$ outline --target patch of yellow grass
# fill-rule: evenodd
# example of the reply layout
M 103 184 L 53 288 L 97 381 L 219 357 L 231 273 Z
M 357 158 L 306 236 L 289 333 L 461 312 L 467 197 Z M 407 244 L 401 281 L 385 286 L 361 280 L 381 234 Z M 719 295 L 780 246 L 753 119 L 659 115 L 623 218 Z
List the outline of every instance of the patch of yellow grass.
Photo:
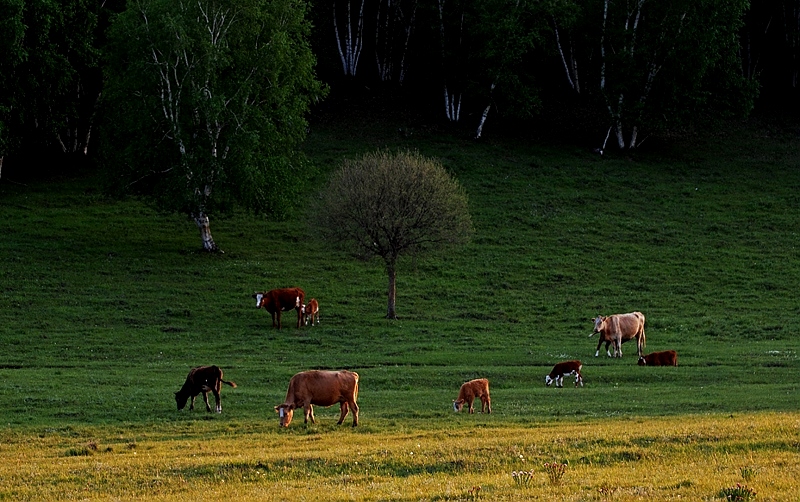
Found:
M 695 416 L 536 423 L 528 426 L 493 424 L 482 427 L 421 425 L 419 431 L 380 429 L 381 424 L 370 424 L 368 429 L 294 426 L 288 431 L 280 431 L 274 422 L 233 427 L 223 422 L 156 425 L 151 429 L 125 433 L 116 427 L 36 432 L 4 431 L 0 445 L 0 498 L 20 500 L 293 500 L 501 500 L 622 501 L 645 500 L 717 500 L 721 489 L 743 483 L 757 491 L 757 501 L 800 501 L 800 413 L 769 413 L 728 416 Z M 543 464 L 554 461 L 568 464 L 560 483 L 551 483 Z M 511 472 L 523 470 L 535 473 L 527 486 L 514 483 Z

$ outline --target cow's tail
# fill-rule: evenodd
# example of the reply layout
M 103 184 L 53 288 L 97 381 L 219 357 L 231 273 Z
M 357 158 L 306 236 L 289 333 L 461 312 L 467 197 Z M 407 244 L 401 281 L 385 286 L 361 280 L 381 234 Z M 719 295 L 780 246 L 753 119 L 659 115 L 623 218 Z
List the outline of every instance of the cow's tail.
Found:
M 234 388 L 238 387 L 234 381 L 227 381 L 220 379 L 221 382 Z

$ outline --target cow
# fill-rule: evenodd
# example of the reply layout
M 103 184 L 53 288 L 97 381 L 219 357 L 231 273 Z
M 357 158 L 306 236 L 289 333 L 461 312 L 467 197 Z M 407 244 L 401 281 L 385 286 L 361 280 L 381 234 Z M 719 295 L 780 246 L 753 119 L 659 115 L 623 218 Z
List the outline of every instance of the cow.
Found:
M 237 388 L 236 382 L 223 380 L 223 370 L 214 365 L 212 366 L 202 366 L 191 369 L 181 389 L 175 393 L 175 398 L 178 410 L 182 410 L 185 406 L 188 399 L 191 398 L 190 410 L 193 410 L 196 396 L 202 392 L 206 407 L 208 412 L 212 412 L 208 401 L 207 392 L 212 392 L 215 398 L 216 406 L 216 412 L 221 414 L 222 410 L 220 390 L 223 383 L 232 387 Z
M 639 357 L 638 364 L 640 366 L 677 366 L 677 352 L 673 350 L 669 350 L 667 351 L 655 352 Z
M 582 363 L 578 360 L 574 360 L 557 363 L 545 378 L 546 385 L 549 386 L 555 381 L 556 387 L 563 387 L 563 378 L 566 376 L 575 375 L 575 388 L 580 384 L 581 388 L 583 384 L 582 376 L 580 372 L 582 368 Z
M 275 411 L 279 414 L 279 427 L 288 427 L 292 420 L 294 409 L 304 408 L 304 421 L 307 425 L 310 416 L 312 424 L 316 423 L 313 411 L 313 405 L 328 407 L 340 402 L 340 417 L 337 424 L 342 424 L 350 409 L 353 413 L 353 428 L 358 425 L 359 408 L 357 404 L 359 374 L 347 370 L 335 371 L 311 370 L 298 373 L 291 378 L 284 403 L 275 407 Z
M 641 358 L 646 343 L 645 330 L 644 332 L 645 316 L 640 312 L 633 312 L 625 314 L 616 314 L 608 316 L 599 316 L 593 319 L 594 325 L 594 331 L 588 336 L 591 337 L 596 333 L 600 334 L 595 357 L 599 355 L 601 345 L 605 342 L 607 354 L 611 358 L 611 354 L 608 349 L 610 344 L 614 344 L 614 357 L 622 357 L 621 345 L 636 337 L 637 343 L 638 354 Z
M 302 316 L 302 307 L 305 301 L 305 292 L 300 288 L 294 287 L 292 288 L 284 288 L 274 289 L 267 292 L 261 292 L 255 293 L 251 296 L 256 299 L 256 307 L 266 309 L 272 315 L 272 328 L 276 327 L 276 315 L 278 329 L 282 328 L 281 317 L 281 312 L 293 309 L 297 311 L 297 328 L 300 328 Z
M 459 394 L 457 399 L 453 401 L 453 405 L 454 411 L 459 412 L 463 409 L 464 403 L 468 404 L 468 411 L 470 414 L 474 413 L 473 403 L 475 398 L 479 398 L 482 404 L 481 413 L 491 413 L 491 401 L 489 389 L 489 381 L 484 378 L 472 380 L 464 383 L 460 388 Z
M 319 324 L 319 307 L 318 303 L 316 299 L 312 298 L 307 305 L 303 305 L 302 309 L 303 321 L 304 325 L 308 325 L 310 320 L 311 325 L 313 326 L 316 317 L 316 323 Z

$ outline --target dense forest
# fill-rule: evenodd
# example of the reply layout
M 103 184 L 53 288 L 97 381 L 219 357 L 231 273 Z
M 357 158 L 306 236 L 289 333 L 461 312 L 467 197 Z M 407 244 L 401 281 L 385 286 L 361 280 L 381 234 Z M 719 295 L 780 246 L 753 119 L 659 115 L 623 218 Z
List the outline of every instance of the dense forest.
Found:
M 240 117 L 254 101 L 265 104 L 250 122 L 262 121 L 257 130 L 238 123 L 249 149 L 274 158 L 277 150 L 297 147 L 310 112 L 320 108 L 348 114 L 348 106 L 366 102 L 385 114 L 410 113 L 477 138 L 521 129 L 542 131 L 601 150 L 639 148 L 647 139 L 696 134 L 754 113 L 787 115 L 797 109 L 800 60 L 800 0 L 678 0 L 670 2 L 631 0 L 199 0 L 196 14 L 179 1 L 151 0 L 0 0 L 0 179 L 36 172 L 34 160 L 45 158 L 66 169 L 85 158 L 104 159 L 100 152 L 153 149 L 153 142 L 137 143 L 130 132 L 142 129 L 142 122 L 121 127 L 120 120 L 143 107 L 163 105 L 136 103 L 146 86 L 163 91 L 184 84 L 177 65 L 171 68 L 177 80 L 141 77 L 157 64 L 146 60 L 136 67 L 136 53 L 155 55 L 149 36 L 163 28 L 162 39 L 181 32 L 184 40 L 209 34 L 210 43 L 177 45 L 161 52 L 167 69 L 170 55 L 195 53 L 184 77 L 202 65 L 204 81 L 183 91 L 185 106 L 200 108 L 186 96 L 211 92 L 203 82 L 228 83 L 236 73 L 236 86 L 248 85 L 240 109 L 225 112 Z M 269 212 L 281 205 L 273 193 L 253 196 L 254 204 Z M 262 50 L 237 57 L 265 32 L 266 24 L 272 39 Z M 157 133 L 183 148 L 172 126 Z M 206 126 L 219 118 L 221 112 L 206 106 Z M 206 24 L 192 28 L 178 20 L 205 17 Z M 142 163 L 153 159 L 131 154 L 127 159 Z M 195 147 L 217 152 L 215 142 Z M 244 61 L 259 60 L 258 73 Z M 214 26 L 223 26 L 215 40 Z

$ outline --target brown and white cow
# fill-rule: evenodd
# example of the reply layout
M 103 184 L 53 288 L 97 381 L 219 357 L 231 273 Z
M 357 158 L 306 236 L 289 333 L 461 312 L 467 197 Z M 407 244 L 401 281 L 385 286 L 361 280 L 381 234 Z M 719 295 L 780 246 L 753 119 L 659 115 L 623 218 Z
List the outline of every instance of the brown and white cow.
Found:
M 599 316 L 593 319 L 594 325 L 594 331 L 588 336 L 591 337 L 596 333 L 600 334 L 595 357 L 599 355 L 601 345 L 605 342 L 607 354 L 611 358 L 611 354 L 608 349 L 611 343 L 614 347 L 614 357 L 622 357 L 621 345 L 626 342 L 632 339 L 637 339 L 637 344 L 638 354 L 641 358 L 646 343 L 645 330 L 644 332 L 645 316 L 640 312 L 634 312 L 625 314 L 616 314 L 608 316 Z
M 235 388 L 237 387 L 236 382 L 223 380 L 223 372 L 219 367 L 215 366 L 202 366 L 191 369 L 181 389 L 175 393 L 175 398 L 178 410 L 182 410 L 185 406 L 188 399 L 191 398 L 190 410 L 193 410 L 196 396 L 202 392 L 206 407 L 208 412 L 212 412 L 208 400 L 207 393 L 212 392 L 215 398 L 217 414 L 222 412 L 221 399 L 221 384 L 225 384 Z
M 546 385 L 549 386 L 554 382 L 555 382 L 556 387 L 563 387 L 563 378 L 566 376 L 575 375 L 575 388 L 579 385 L 583 387 L 583 382 L 581 373 L 582 365 L 581 361 L 576 360 L 557 363 L 545 378 Z
M 677 352 L 673 350 L 666 351 L 654 352 L 640 357 L 638 361 L 638 365 L 643 366 L 677 366 Z
M 315 323 L 315 318 L 318 325 L 319 323 L 319 307 L 318 303 L 316 299 L 312 298 L 307 305 L 303 305 L 302 309 L 303 321 L 304 325 L 309 325 L 309 320 L 312 327 Z
M 488 379 L 483 378 L 472 380 L 464 383 L 460 388 L 459 394 L 457 399 L 453 401 L 453 405 L 454 411 L 459 412 L 462 410 L 465 403 L 468 405 L 468 411 L 470 414 L 474 413 L 473 403 L 476 398 L 480 399 L 482 405 L 481 412 L 486 413 L 491 413 L 491 401 L 489 389 L 489 383 Z
M 254 293 L 252 297 L 256 299 L 256 308 L 264 308 L 272 315 L 272 326 L 276 328 L 276 315 L 277 317 L 277 327 L 281 330 L 281 312 L 293 309 L 297 311 L 297 328 L 301 326 L 302 310 L 305 300 L 305 292 L 300 288 L 294 287 L 292 288 L 284 288 L 274 289 L 267 292 Z
M 307 425 L 310 416 L 312 424 L 316 423 L 313 411 L 313 405 L 328 407 L 340 403 L 340 416 L 338 424 L 342 424 L 350 409 L 353 413 L 353 428 L 358 425 L 359 408 L 357 404 L 359 374 L 347 370 L 335 371 L 311 370 L 295 374 L 290 380 L 288 389 L 284 403 L 275 407 L 275 411 L 279 414 L 279 421 L 280 427 L 288 427 L 292 420 L 294 409 L 304 409 L 304 421 Z

